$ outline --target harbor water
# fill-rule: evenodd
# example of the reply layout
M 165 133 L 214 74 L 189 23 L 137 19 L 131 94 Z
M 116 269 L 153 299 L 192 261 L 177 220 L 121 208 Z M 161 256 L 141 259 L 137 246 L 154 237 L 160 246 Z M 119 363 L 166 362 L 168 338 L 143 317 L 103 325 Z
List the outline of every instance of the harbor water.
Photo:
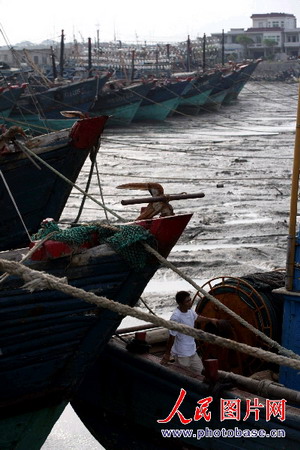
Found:
M 98 167 L 89 191 L 97 200 L 126 221 L 132 221 L 138 216 L 141 205 L 121 206 L 121 200 L 149 195 L 147 191 L 126 189 L 116 189 L 119 185 L 131 183 L 161 183 L 166 194 L 193 193 L 203 192 L 205 197 L 197 199 L 174 201 L 172 205 L 176 213 L 193 212 L 192 219 L 180 241 L 169 257 L 170 261 L 200 285 L 215 277 L 228 276 L 242 276 L 250 273 L 268 271 L 285 267 L 288 228 L 289 206 L 298 96 L 298 83 L 248 82 L 242 91 L 237 102 L 213 112 L 204 112 L 196 116 L 175 115 L 162 122 L 147 122 L 116 128 L 106 128 L 97 158 Z M 43 446 L 42 450 L 94 450 L 103 448 L 90 434 L 69 405 L 57 423 Z M 168 318 L 174 306 L 174 294 L 182 288 L 193 293 L 194 289 L 168 268 L 162 267 L 148 285 L 142 297 L 157 314 Z M 114 223 L 119 220 L 109 212 L 105 212 L 95 203 L 88 198 L 79 222 L 94 220 L 102 221 L 107 218 Z M 75 220 L 81 200 L 81 194 L 74 188 L 63 214 L 62 221 Z M 84 190 L 91 163 L 87 162 L 78 180 L 78 185 Z

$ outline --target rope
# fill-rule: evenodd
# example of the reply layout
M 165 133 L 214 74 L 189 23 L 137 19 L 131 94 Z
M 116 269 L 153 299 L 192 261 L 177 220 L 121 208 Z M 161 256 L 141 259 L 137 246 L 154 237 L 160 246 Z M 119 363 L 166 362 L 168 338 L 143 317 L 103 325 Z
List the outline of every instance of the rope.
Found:
M 77 185 L 70 180 L 55 169 L 40 157 L 22 143 L 20 141 L 16 141 L 21 148 L 25 148 L 25 150 L 29 152 L 29 154 L 33 156 L 45 166 L 50 170 L 69 184 L 74 188 L 81 192 L 84 195 L 89 198 L 101 207 L 106 210 L 119 219 L 123 221 L 124 221 L 124 219 L 116 213 L 109 208 L 105 206 L 87 192 L 82 189 Z
M 64 293 L 98 306 L 102 308 L 106 308 L 121 315 L 134 317 L 144 321 L 149 321 L 154 324 L 165 328 L 186 334 L 200 340 L 245 353 L 260 359 L 289 367 L 300 371 L 300 361 L 283 356 L 278 355 L 261 349 L 229 340 L 185 325 L 179 324 L 173 321 L 169 321 L 148 313 L 143 312 L 127 305 L 123 305 L 119 303 L 104 297 L 99 297 L 91 292 L 87 292 L 82 289 L 66 284 L 64 280 L 58 278 L 52 275 L 37 271 L 21 265 L 17 262 L 0 259 L 0 268 L 6 272 L 20 276 L 26 281 L 24 288 L 32 292 L 36 289 L 45 289 L 58 290 Z
M 170 268 L 179 275 L 190 284 L 198 291 L 202 293 L 205 297 L 211 301 L 221 309 L 225 312 L 230 315 L 255 334 L 261 338 L 271 346 L 277 348 L 280 353 L 288 355 L 299 360 L 300 360 L 300 355 L 295 354 L 294 352 L 281 346 L 281 345 L 267 336 L 259 330 L 254 327 L 217 299 L 202 288 L 189 277 L 182 272 L 178 269 L 170 262 L 163 258 L 160 254 L 147 244 L 143 244 L 146 249 L 151 253 L 160 261 L 166 266 Z
M 98 167 L 97 158 L 95 162 L 97 178 L 100 194 L 101 199 L 102 203 L 104 206 L 104 211 L 105 217 L 107 222 L 110 223 L 107 212 L 107 208 L 105 205 L 105 201 L 102 188 L 102 184 L 100 179 L 100 175 Z
M 33 253 L 43 245 L 44 243 L 45 242 L 57 233 L 57 231 L 54 231 L 50 233 L 38 242 L 29 250 L 27 254 L 23 256 L 19 263 L 21 264 L 31 257 Z M 1 284 L 9 277 L 9 273 L 5 272 L 0 277 L 0 284 Z
M 25 230 L 30 242 L 32 241 L 31 238 L 31 237 L 23 219 L 19 209 L 17 205 L 10 189 L 7 183 L 3 174 L 2 170 L 0 168 L 0 173 L 1 177 L 9 195 L 14 206 L 20 219 L 23 226 Z
M 91 159 L 92 163 L 91 164 L 89 175 L 86 185 L 85 192 L 88 192 L 90 185 L 94 169 L 96 161 L 96 157 L 98 153 L 100 146 L 100 139 L 98 142 L 97 148 L 94 148 L 92 152 Z M 78 213 L 74 221 L 74 223 L 78 223 L 82 213 L 86 199 L 86 195 L 84 195 L 81 202 Z

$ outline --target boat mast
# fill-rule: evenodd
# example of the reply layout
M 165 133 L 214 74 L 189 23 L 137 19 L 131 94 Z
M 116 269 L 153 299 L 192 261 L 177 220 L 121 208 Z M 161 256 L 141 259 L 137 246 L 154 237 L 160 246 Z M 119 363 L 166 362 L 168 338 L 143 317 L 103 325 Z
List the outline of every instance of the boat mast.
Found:
M 222 57 L 222 66 L 224 66 L 225 62 L 225 43 L 224 28 L 222 31 L 222 54 L 221 59 Z
M 88 41 L 88 75 L 89 79 L 91 77 L 92 67 L 92 61 L 91 44 L 91 39 L 89 36 Z
M 298 96 L 298 103 L 296 123 L 296 130 L 294 152 L 294 158 L 292 180 L 290 208 L 289 234 L 288 237 L 287 265 L 286 269 L 287 273 L 286 280 L 286 290 L 293 290 L 294 271 L 295 265 L 296 232 L 297 212 L 297 206 L 299 191 L 299 181 L 300 159 L 300 90 L 300 85 L 299 83 Z
M 50 47 L 51 53 L 52 66 L 53 74 L 53 79 L 55 80 L 57 77 L 57 73 L 55 60 L 55 56 L 53 48 L 53 46 Z
M 206 69 L 206 35 L 204 32 L 203 39 L 203 52 L 202 57 L 203 55 L 202 60 L 202 67 L 204 73 Z
M 135 63 L 135 50 L 132 50 L 131 53 L 131 81 L 132 83 L 134 79 Z
M 62 30 L 61 34 L 61 38 L 60 55 L 60 75 L 63 79 L 64 62 L 64 30 Z
M 189 72 L 191 69 L 191 44 L 190 37 L 188 34 L 187 45 L 187 71 Z

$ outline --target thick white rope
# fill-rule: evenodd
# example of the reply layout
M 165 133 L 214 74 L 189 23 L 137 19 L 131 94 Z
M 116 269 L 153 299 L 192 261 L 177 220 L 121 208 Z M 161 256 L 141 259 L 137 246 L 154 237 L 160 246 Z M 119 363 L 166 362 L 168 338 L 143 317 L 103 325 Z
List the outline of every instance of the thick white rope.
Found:
M 274 341 L 234 312 L 216 298 L 210 294 L 197 284 L 191 278 L 175 267 L 172 263 L 168 261 L 164 258 L 155 250 L 150 246 L 144 242 L 144 247 L 151 253 L 161 262 L 166 266 L 170 268 L 179 275 L 190 284 L 198 291 L 202 293 L 207 299 L 211 301 L 215 304 L 221 309 L 225 312 L 230 315 L 255 334 L 261 338 L 271 346 L 278 349 L 279 352 L 300 360 L 300 355 L 295 354 L 294 352 L 281 346 L 278 342 Z
M 300 361 L 283 356 L 278 355 L 258 348 L 243 344 L 202 331 L 186 325 L 179 324 L 173 321 L 169 321 L 153 315 L 119 303 L 104 297 L 100 297 L 91 292 L 87 292 L 83 290 L 67 284 L 60 279 L 49 274 L 33 270 L 14 261 L 9 261 L 0 259 L 0 269 L 9 273 L 20 276 L 27 282 L 24 287 L 29 290 L 42 289 L 49 289 L 62 291 L 64 293 L 96 305 L 102 308 L 106 308 L 124 316 L 128 315 L 144 321 L 189 335 L 197 339 L 227 348 L 245 353 L 260 359 L 289 367 L 300 371 Z

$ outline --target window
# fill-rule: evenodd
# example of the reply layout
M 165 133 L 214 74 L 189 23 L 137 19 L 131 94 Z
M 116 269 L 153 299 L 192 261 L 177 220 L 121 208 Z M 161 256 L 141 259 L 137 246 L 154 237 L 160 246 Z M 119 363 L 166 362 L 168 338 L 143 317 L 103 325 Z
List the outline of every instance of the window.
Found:
M 278 43 L 280 42 L 280 36 L 276 35 L 278 36 L 266 36 L 265 39 L 274 41 Z
M 273 21 L 272 23 L 272 27 L 279 27 L 279 22 L 277 21 Z
M 39 57 L 36 55 L 33 57 L 34 61 L 35 64 L 39 64 Z
M 258 25 L 259 28 L 263 28 L 264 26 L 264 22 L 259 22 Z
M 287 40 L 287 42 L 298 42 L 298 36 L 296 35 L 288 35 Z

